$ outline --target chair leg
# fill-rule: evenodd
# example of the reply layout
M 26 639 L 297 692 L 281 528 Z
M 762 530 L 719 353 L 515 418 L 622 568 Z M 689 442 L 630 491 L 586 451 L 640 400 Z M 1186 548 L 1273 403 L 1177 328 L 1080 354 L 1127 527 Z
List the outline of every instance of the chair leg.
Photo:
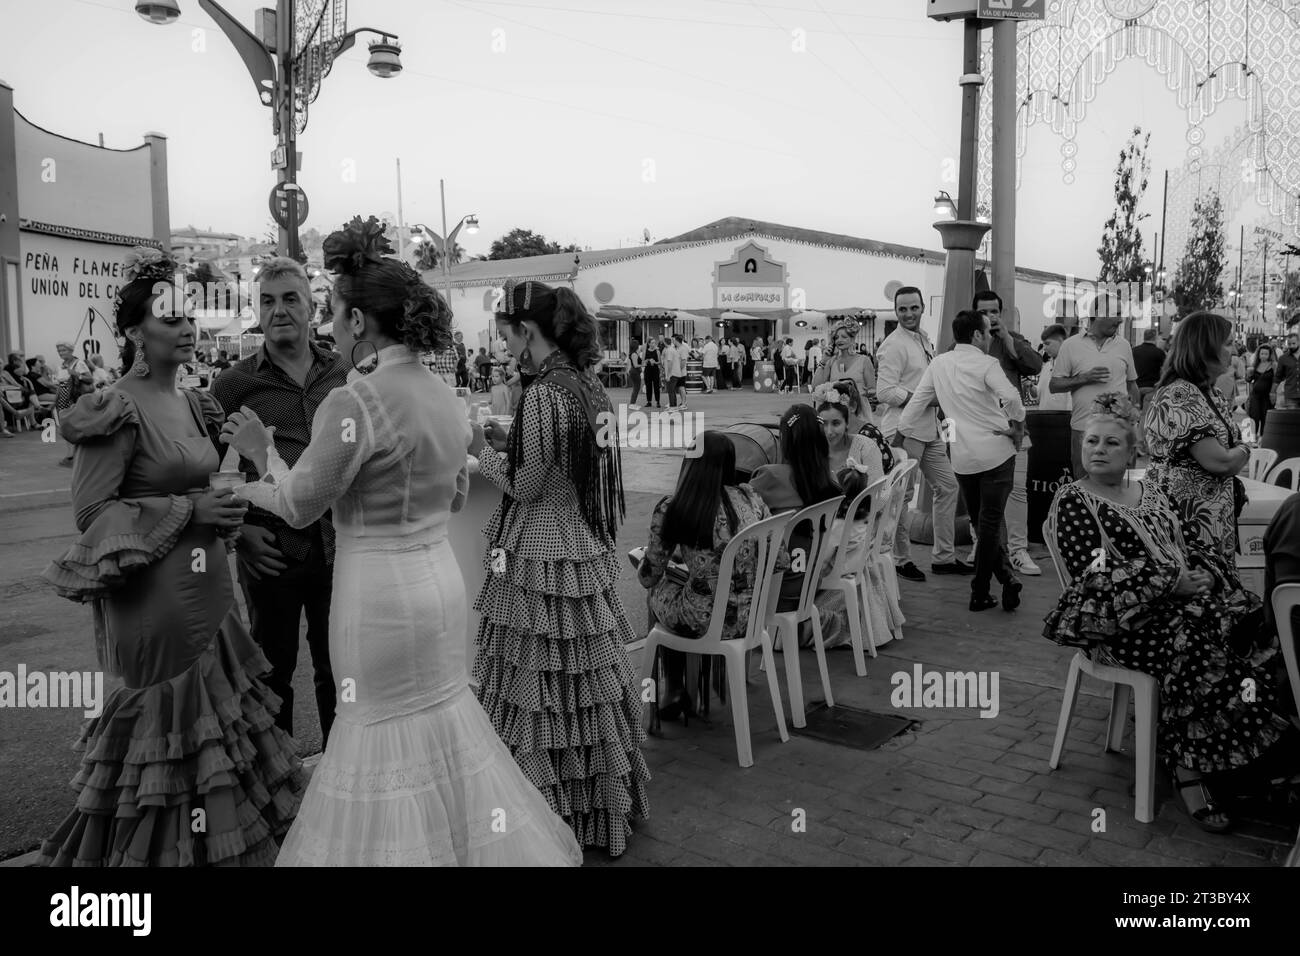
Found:
M 874 630 L 870 625 L 870 600 L 871 602 L 869 572 L 864 569 L 863 573 L 857 577 L 856 581 L 861 607 L 862 618 L 867 624 L 865 634 L 867 648 L 872 658 L 878 657 L 877 647 L 875 639 Z
M 774 661 L 767 669 L 769 689 L 773 704 L 780 738 L 784 742 L 788 742 L 789 736 L 784 717 L 784 712 L 779 690 L 779 683 L 775 674 Z M 770 636 L 765 631 L 762 638 L 762 655 L 771 661 L 773 653 Z
M 1112 685 L 1112 699 L 1108 723 L 1107 741 L 1106 750 L 1111 753 L 1121 751 L 1130 698 L 1132 694 L 1132 689 L 1128 684 L 1116 683 Z
M 818 663 L 826 705 L 829 708 L 834 706 L 822 633 L 819 612 L 814 604 L 810 618 L 812 625 L 815 652 Z
M 1154 805 L 1156 762 L 1155 755 L 1156 742 L 1158 693 L 1154 687 L 1149 689 L 1135 689 L 1135 738 L 1136 762 L 1135 817 L 1140 823 L 1151 823 L 1154 818 Z
M 856 578 L 851 583 L 851 587 L 843 588 L 850 633 L 856 674 L 860 677 L 867 676 L 863 644 L 863 619 L 866 606 L 862 601 Z M 870 633 L 868 621 L 867 633 Z
M 1076 703 L 1080 680 L 1080 665 L 1077 654 L 1071 661 L 1064 690 L 1061 710 L 1052 753 L 1049 763 L 1049 768 L 1054 769 L 1058 767 L 1068 729 Z
M 790 702 L 792 726 L 801 728 L 806 726 L 805 709 L 797 634 L 797 624 L 788 627 L 789 619 L 785 617 L 778 617 L 776 630 L 781 636 L 783 649 L 782 653 Z M 768 656 L 765 652 L 763 659 L 769 671 L 769 682 L 776 676 L 769 670 L 773 664 L 768 664 Z M 793 641 L 787 632 L 792 629 L 795 633 Z
M 740 656 L 729 655 L 725 657 L 738 759 L 740 766 L 744 768 L 753 766 L 752 746 L 749 721 L 747 693 L 743 662 Z M 774 671 L 769 667 L 769 682 L 776 680 Z

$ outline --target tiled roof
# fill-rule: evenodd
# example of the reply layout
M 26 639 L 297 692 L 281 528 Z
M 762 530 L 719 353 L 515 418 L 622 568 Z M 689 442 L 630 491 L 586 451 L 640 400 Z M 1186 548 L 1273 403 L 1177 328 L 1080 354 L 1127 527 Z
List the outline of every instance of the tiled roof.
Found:
M 878 256 L 943 265 L 947 259 L 944 252 L 736 217 L 727 217 L 675 237 L 644 246 L 553 254 L 505 260 L 478 260 L 451 266 L 449 270 L 452 285 L 459 288 L 479 286 L 500 282 L 509 277 L 535 279 L 541 281 L 567 281 L 575 275 L 574 257 L 579 258 L 578 271 L 602 265 L 664 254 L 681 249 L 730 242 L 747 238 L 779 240 L 827 248 L 848 250 Z M 1057 274 L 1017 267 L 1017 277 L 1028 280 L 1049 281 L 1063 278 Z M 441 270 L 428 270 L 422 274 L 429 283 L 441 288 Z

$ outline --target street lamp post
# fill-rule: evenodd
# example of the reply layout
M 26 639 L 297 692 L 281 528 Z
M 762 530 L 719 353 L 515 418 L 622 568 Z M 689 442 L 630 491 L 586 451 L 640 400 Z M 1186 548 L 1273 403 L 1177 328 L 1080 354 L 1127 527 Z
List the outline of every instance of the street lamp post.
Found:
M 451 292 L 449 272 L 449 258 L 453 254 L 456 238 L 463 226 L 471 236 L 479 231 L 479 220 L 475 214 L 470 214 L 462 218 L 451 232 L 447 234 L 446 225 L 445 182 L 440 180 L 441 213 L 444 239 L 438 233 L 421 223 L 414 224 L 413 228 L 427 235 L 429 241 L 435 242 L 440 249 L 440 260 L 445 296 L 448 307 L 451 308 Z
M 400 48 L 395 34 L 366 27 L 341 34 L 347 23 L 334 21 L 335 4 L 327 3 L 316 13 L 316 20 L 297 53 L 297 7 L 295 0 L 276 0 L 275 10 L 259 20 L 259 36 L 245 27 L 213 0 L 199 0 L 199 6 L 210 15 L 237 50 L 250 74 L 262 103 L 272 109 L 273 131 L 278 143 L 273 164 L 285 193 L 287 215 L 279 221 L 278 253 L 305 262 L 299 239 L 299 203 L 306 200 L 297 184 L 296 136 L 305 126 L 305 115 L 334 59 L 353 46 L 358 33 L 373 33 L 381 38 L 370 44 L 369 72 L 381 78 L 391 78 L 401 71 Z M 148 22 L 163 25 L 178 20 L 181 11 L 175 0 L 136 0 L 135 11 Z

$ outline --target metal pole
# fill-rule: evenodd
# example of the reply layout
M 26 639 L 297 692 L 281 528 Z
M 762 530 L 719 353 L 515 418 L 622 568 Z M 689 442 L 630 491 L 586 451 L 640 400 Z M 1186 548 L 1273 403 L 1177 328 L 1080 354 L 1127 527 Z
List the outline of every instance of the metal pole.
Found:
M 1015 232 L 1016 210 L 1015 175 L 1016 63 L 1017 21 L 1005 20 L 994 25 L 992 33 L 993 47 L 992 77 L 993 81 L 992 128 L 992 234 L 993 288 L 1003 299 L 1003 323 L 1014 323 L 1016 315 L 1015 298 Z
M 445 203 L 445 181 L 440 178 L 440 191 L 443 245 L 441 260 L 446 300 L 449 310 L 451 307 L 451 291 L 448 264 L 450 252 Z
M 295 92 L 296 78 L 293 65 L 294 25 L 294 0 L 277 0 L 277 56 L 279 63 L 277 77 L 276 102 L 280 132 L 279 143 L 285 147 L 286 165 L 280 172 L 279 182 L 296 185 L 296 125 Z M 296 189 L 288 189 L 288 226 L 280 226 L 279 245 L 283 254 L 299 262 L 301 258 L 298 230 L 298 210 Z
M 406 235 L 402 205 L 402 196 L 400 162 L 400 156 L 396 160 L 397 198 L 398 232 L 398 258 L 405 262 L 405 243 Z
M 1267 308 L 1267 257 L 1268 253 L 1269 237 L 1265 235 L 1263 245 L 1261 287 L 1261 321 L 1265 319 Z

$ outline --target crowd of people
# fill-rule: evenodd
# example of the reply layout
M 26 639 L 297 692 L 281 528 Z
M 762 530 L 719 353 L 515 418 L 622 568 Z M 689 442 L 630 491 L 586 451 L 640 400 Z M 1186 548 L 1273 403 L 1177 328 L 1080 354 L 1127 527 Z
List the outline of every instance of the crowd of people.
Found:
M 312 339 L 307 273 L 290 259 L 268 261 L 258 283 L 263 348 L 218 370 L 207 389 L 176 388 L 177 375 L 196 361 L 197 332 L 188 306 L 154 307 L 176 264 L 159 252 L 136 253 L 114 311 L 123 346 L 121 378 L 95 389 L 95 369 L 60 346 L 65 380 L 91 380 L 61 416 L 62 435 L 73 448 L 73 505 L 79 538 L 45 573 L 61 596 L 91 604 L 100 663 L 124 682 L 82 732 L 77 806 L 41 849 L 51 865 L 580 865 L 585 847 L 620 855 L 650 805 L 641 702 L 625 646 L 635 638 L 619 596 L 615 537 L 625 515 L 619 447 L 601 440 L 597 420 L 614 408 L 596 374 L 603 352 L 597 323 L 572 291 L 531 281 L 505 285 L 492 346 L 473 357 L 452 332 L 449 306 L 389 246 L 378 221 L 356 219 L 326 239 L 335 350 Z M 687 637 L 708 631 L 723 550 L 743 528 L 771 516 L 842 498 L 830 541 L 863 548 L 871 501 L 848 508 L 910 458 L 928 481 L 932 574 L 970 577 L 969 611 L 1019 610 L 1023 575 L 1042 573 L 1029 557 L 1025 523 L 1026 417 L 1033 407 L 1069 410 L 1075 479 L 1056 495 L 1051 514 L 1068 583 L 1042 633 L 1156 677 L 1161 686 L 1160 747 L 1192 819 L 1214 833 L 1233 826 L 1232 799 L 1300 783 L 1300 752 L 1273 624 L 1237 575 L 1234 480 L 1250 455 L 1218 381 L 1234 369 L 1230 322 L 1204 312 L 1182 320 L 1172 341 L 1128 348 L 1112 319 L 1095 317 L 1084 335 L 1049 326 L 1037 351 L 1016 330 L 996 293 L 982 292 L 952 322 L 953 348 L 939 354 L 922 328 L 922 292 L 905 286 L 894 295 L 897 326 L 868 356 L 850 319 L 782 369 L 810 393 L 780 415 L 779 459 L 742 476 L 728 437 L 708 430 L 651 516 L 647 545 L 636 565 L 653 619 Z M 873 578 L 869 601 L 851 612 L 840 588 L 822 587 L 834 553 L 812 568 L 790 560 L 813 539 L 808 525 L 788 529 L 775 611 L 790 611 L 811 592 L 826 647 L 848 644 L 857 612 L 887 631 L 905 622 L 896 588 Z M 481 616 L 473 662 L 464 647 L 469 597 L 446 535 L 449 519 L 466 503 L 471 459 L 501 497 L 483 532 L 491 569 L 473 606 Z M 679 335 L 632 347 L 632 399 L 658 403 L 661 380 L 677 408 L 691 348 Z M 325 753 L 308 781 L 293 744 L 293 680 L 303 617 Z M 1270 587 L 1300 578 L 1299 505 L 1293 497 L 1270 528 Z M 736 556 L 722 633 L 738 637 L 751 616 L 757 561 L 752 548 Z M 707 390 L 738 381 L 747 353 L 739 340 L 699 340 Z M 60 402 L 60 382 L 14 353 L 3 384 L 35 401 Z M 512 423 L 473 425 L 452 389 L 469 387 L 469 361 Z M 663 652 L 662 718 L 693 712 L 684 654 Z M 1287 393 L 1287 354 L 1256 356 L 1240 380 Z M 898 579 L 926 581 L 911 557 L 912 517 L 901 514 L 890 550 Z M 968 562 L 956 555 L 955 511 L 963 500 L 975 540 Z M 239 452 L 242 485 L 210 481 L 228 448 Z M 226 554 L 233 551 L 249 620 L 236 605 Z M 1140 483 L 1124 478 L 1141 449 L 1151 460 Z M 202 807 L 208 829 L 193 833 L 187 822 Z M 422 356 L 454 356 L 429 374 Z M 773 355 L 760 341 L 748 350 L 751 362 Z

